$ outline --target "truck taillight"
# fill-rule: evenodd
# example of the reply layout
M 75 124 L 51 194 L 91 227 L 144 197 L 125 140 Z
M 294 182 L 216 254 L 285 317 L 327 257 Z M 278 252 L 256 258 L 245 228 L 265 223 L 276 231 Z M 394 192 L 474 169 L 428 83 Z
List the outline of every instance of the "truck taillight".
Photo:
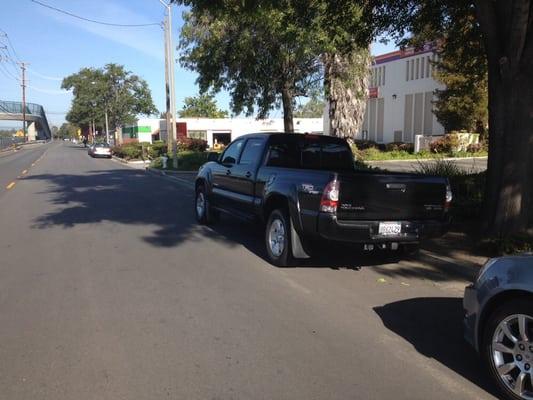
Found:
M 340 186 L 338 181 L 335 180 L 328 183 L 324 189 L 321 200 L 320 205 L 320 211 L 325 212 L 331 213 L 335 213 L 337 209 L 339 198 L 339 190 Z
M 445 205 L 445 209 L 449 209 L 451 205 L 451 203 L 453 199 L 453 194 L 451 188 L 451 186 L 448 182 L 446 186 Z

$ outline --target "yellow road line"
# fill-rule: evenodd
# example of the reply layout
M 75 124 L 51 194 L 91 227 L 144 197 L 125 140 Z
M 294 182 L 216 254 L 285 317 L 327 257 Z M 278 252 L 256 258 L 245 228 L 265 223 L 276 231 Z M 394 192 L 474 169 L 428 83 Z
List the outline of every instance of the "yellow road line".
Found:
M 12 189 L 15 185 L 16 184 L 14 181 L 12 182 L 6 186 L 7 191 L 8 190 Z

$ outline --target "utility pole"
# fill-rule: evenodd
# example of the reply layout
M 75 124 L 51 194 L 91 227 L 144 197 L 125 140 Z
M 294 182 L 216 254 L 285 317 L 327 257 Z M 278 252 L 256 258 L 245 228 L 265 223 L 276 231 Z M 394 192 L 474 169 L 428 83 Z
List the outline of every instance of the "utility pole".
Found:
M 165 3 L 163 0 L 159 0 L 162 5 L 166 8 L 166 17 L 164 25 L 165 33 L 165 58 L 166 72 L 165 76 L 166 80 L 166 97 L 167 113 L 166 117 L 167 125 L 167 138 L 168 152 L 172 151 L 173 165 L 176 169 L 178 165 L 177 152 L 177 141 L 175 115 L 176 110 L 175 97 L 174 64 L 172 34 L 172 14 L 171 5 L 174 0 L 170 0 L 169 3 Z
M 22 86 L 22 106 L 23 122 L 23 126 L 24 142 L 27 142 L 26 120 L 26 82 L 25 73 L 28 63 L 22 62 L 17 63 L 20 65 L 22 73 L 21 88 Z
M 105 112 L 105 121 L 106 137 L 106 141 L 109 145 L 109 131 L 108 116 L 107 107 L 106 105 Z

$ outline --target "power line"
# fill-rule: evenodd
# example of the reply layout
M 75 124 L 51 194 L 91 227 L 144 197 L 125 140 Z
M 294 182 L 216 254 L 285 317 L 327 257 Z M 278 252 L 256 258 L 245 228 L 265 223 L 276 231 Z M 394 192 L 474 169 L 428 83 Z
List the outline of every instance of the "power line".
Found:
M 53 10 L 78 19 L 94 23 L 108 26 L 123 27 L 138 27 L 155 26 L 159 26 L 162 24 L 158 23 L 134 24 L 121 24 L 111 23 L 100 21 L 95 20 L 80 16 L 64 10 L 48 5 L 37 0 L 29 0 L 39 5 Z
M 17 53 L 12 43 L 8 34 L 4 31 L 0 29 L 0 33 L 1 31 L 3 34 L 3 36 L 5 36 L 7 40 L 9 45 L 11 48 L 13 52 L 14 57 L 16 60 L 16 61 L 20 62 L 20 58 L 19 58 Z M 9 49 L 8 50 L 9 52 Z
M 28 67 L 28 71 L 37 76 L 44 79 L 55 81 L 61 81 L 64 79 L 62 78 L 54 77 L 45 75 L 38 72 L 33 69 L 29 68 Z

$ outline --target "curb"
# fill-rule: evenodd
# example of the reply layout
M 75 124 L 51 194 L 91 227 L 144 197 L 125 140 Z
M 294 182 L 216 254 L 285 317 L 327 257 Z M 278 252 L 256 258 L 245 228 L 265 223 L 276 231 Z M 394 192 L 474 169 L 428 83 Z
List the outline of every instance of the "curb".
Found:
M 154 168 L 148 167 L 145 170 L 147 173 L 155 176 L 159 176 L 168 180 L 176 182 L 183 184 L 191 189 L 194 188 L 194 184 L 191 182 L 187 180 L 172 176 L 163 171 Z
M 439 269 L 451 271 L 455 274 L 467 279 L 473 281 L 477 275 L 481 267 L 480 265 L 474 263 L 456 260 L 449 257 L 440 255 L 428 250 L 421 249 L 416 258 L 421 261 L 436 265 Z
M 488 158 L 488 156 L 483 156 L 481 157 L 459 157 L 453 158 L 455 157 L 439 158 L 418 158 L 408 159 L 386 160 L 362 160 L 363 162 L 368 163 L 378 163 L 399 162 L 408 162 L 419 161 L 423 162 L 440 160 L 443 161 L 450 161 L 473 160 L 471 161 L 479 160 L 483 160 Z
M 134 161 L 128 161 L 122 158 L 112 155 L 112 159 L 125 164 L 133 165 L 137 165 L 146 164 L 150 162 L 148 161 L 144 161 L 140 160 Z

